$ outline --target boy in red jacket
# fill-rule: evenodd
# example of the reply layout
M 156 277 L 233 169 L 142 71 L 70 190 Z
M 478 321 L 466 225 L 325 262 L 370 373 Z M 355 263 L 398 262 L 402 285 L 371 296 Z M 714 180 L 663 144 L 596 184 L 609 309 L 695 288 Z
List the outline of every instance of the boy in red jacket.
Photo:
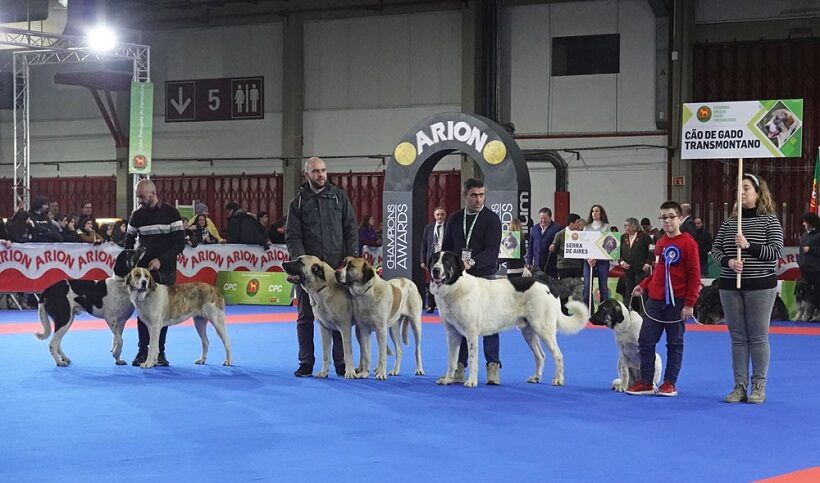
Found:
M 632 296 L 639 296 L 647 290 L 648 297 L 639 338 L 639 351 L 641 363 L 641 379 L 630 386 L 625 392 L 634 395 L 644 395 L 677 396 L 676 381 L 681 367 L 684 343 L 685 321 L 692 317 L 701 282 L 698 244 L 690 234 L 680 232 L 682 207 L 675 201 L 666 201 L 660 207 L 660 219 L 664 236 L 657 241 L 655 248 L 655 265 L 652 275 L 643 280 L 632 292 Z M 652 383 L 654 375 L 655 347 L 664 331 L 666 331 L 667 349 L 666 367 L 663 384 L 656 390 Z

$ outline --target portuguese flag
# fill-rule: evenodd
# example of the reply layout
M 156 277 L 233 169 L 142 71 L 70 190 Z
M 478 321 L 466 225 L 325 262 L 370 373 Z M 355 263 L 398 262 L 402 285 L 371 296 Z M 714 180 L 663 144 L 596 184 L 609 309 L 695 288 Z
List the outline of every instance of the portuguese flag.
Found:
M 818 188 L 820 184 L 820 146 L 818 149 L 812 186 L 811 196 L 810 200 L 809 211 L 813 213 L 818 213 Z

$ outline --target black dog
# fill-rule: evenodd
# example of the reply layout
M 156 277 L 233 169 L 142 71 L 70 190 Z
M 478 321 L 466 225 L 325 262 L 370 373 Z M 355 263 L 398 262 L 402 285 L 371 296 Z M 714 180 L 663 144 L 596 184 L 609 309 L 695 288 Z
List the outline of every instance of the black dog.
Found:
M 815 300 L 815 288 L 810 282 L 800 279 L 795 285 L 795 304 L 797 309 L 795 319 L 799 321 L 820 320 L 820 312 L 817 308 Z
M 571 278 L 557 279 L 545 273 L 540 271 L 533 274 L 533 279 L 548 286 L 551 292 L 562 299 L 571 298 L 576 301 L 582 301 L 583 297 L 583 278 Z
M 719 294 L 719 289 L 717 283 L 717 279 L 711 285 L 702 289 L 696 302 L 694 309 L 694 314 L 697 320 L 702 324 L 710 325 L 719 324 L 723 322 L 725 318 Z M 789 319 L 788 311 L 781 297 L 777 294 L 770 318 L 771 321 L 784 321 Z

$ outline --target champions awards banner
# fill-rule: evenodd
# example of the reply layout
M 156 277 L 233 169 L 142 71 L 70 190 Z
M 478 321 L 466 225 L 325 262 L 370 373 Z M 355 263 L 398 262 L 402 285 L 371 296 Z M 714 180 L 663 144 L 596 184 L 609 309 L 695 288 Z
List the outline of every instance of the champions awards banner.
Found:
M 785 100 L 765 100 L 734 102 L 688 103 L 683 105 L 682 118 L 681 159 L 760 158 L 800 157 L 802 153 L 802 137 L 803 99 L 787 99 Z
M 575 231 L 567 230 L 565 234 L 564 249 L 564 254 L 565 258 L 607 260 L 617 260 L 620 255 L 619 237 L 610 232 L 586 231 Z
M 110 243 L 95 245 L 80 243 L 15 243 L 10 247 L 0 246 L 0 292 L 41 292 L 57 281 L 69 279 L 102 280 L 111 275 L 116 258 L 123 248 Z M 273 245 L 267 251 L 256 245 L 214 244 L 187 248 L 177 257 L 177 284 L 194 281 L 215 284 L 218 273 L 223 271 L 266 272 L 282 272 L 282 262 L 288 260 L 288 254 L 284 245 Z M 365 247 L 363 257 L 377 268 L 382 265 L 382 247 Z

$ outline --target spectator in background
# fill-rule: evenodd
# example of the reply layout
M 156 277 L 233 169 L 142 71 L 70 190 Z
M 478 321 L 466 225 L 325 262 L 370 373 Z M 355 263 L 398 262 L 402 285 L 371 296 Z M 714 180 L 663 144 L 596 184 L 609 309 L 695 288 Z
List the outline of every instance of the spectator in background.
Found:
M 194 223 L 190 229 L 189 238 L 190 236 L 190 245 L 194 247 L 200 244 L 215 244 L 220 243 L 214 239 L 207 227 L 207 217 L 203 214 L 199 214 L 194 219 Z
M 226 241 L 220 236 L 219 231 L 213 222 L 209 217 L 209 211 L 207 205 L 200 202 L 195 205 L 195 214 L 194 218 L 186 223 L 186 228 L 192 228 L 196 220 L 196 216 L 202 214 L 206 216 L 206 225 L 210 234 L 210 237 L 218 243 L 225 243 Z
M 583 268 L 585 261 L 579 258 L 566 258 L 564 255 L 564 244 L 567 231 L 578 231 L 583 229 L 583 220 L 578 214 L 570 213 L 567 218 L 568 226 L 556 234 L 549 248 L 550 251 L 557 260 L 557 278 L 561 280 L 573 278 L 581 279 L 584 275 Z M 568 297 L 561 298 L 561 310 L 565 315 L 569 315 L 565 306 L 568 301 Z
M 376 231 L 375 218 L 369 215 L 366 215 L 362 217 L 358 230 L 359 248 L 359 253 L 362 253 L 363 246 L 380 246 L 381 244 Z
M 657 242 L 658 238 L 663 235 L 657 228 L 652 227 L 650 219 L 644 216 L 641 221 L 641 226 L 644 232 L 648 234 L 653 240 L 653 242 Z
M 276 244 L 285 244 L 285 239 L 287 216 L 284 216 L 275 222 L 270 229 L 268 233 L 268 237 L 271 243 Z
M 104 242 L 113 242 L 113 224 L 103 224 L 100 228 L 100 232 L 99 234 L 103 241 Z
M 94 220 L 90 218 L 86 218 L 79 233 L 80 240 L 85 243 L 101 244 L 103 242 L 103 238 L 96 232 L 95 228 Z
M 15 243 L 26 243 L 31 241 L 31 231 L 33 227 L 33 223 L 27 210 L 19 210 L 14 215 L 8 225 L 7 229 L 9 240 Z
M 425 311 L 432 314 L 436 307 L 435 297 L 429 292 L 429 275 L 427 263 L 432 255 L 441 250 L 443 240 L 444 228 L 444 223 L 446 219 L 446 212 L 443 207 L 438 206 L 433 210 L 434 222 L 425 226 L 422 236 L 422 241 L 420 255 L 420 266 L 425 272 L 426 287 L 424 296 L 426 300 Z
M 61 230 L 61 227 L 55 217 L 59 214 L 59 203 L 53 200 L 49 202 L 49 217 L 54 225 L 59 230 Z
M 683 203 L 679 206 L 681 206 L 683 220 L 681 225 L 680 232 L 688 233 L 693 236 L 696 228 L 693 220 L 691 216 L 691 205 L 688 203 Z
M 526 266 L 531 272 L 542 271 L 553 277 L 557 278 L 557 261 L 556 257 L 552 256 L 549 247 L 552 243 L 555 235 L 564 228 L 552 220 L 552 212 L 550 208 L 544 207 L 539 210 L 539 223 L 533 226 L 532 230 L 530 231 L 525 260 Z
M 114 225 L 113 230 L 112 241 L 117 245 L 123 247 L 124 243 L 128 220 L 126 219 L 121 221 L 117 221 Z
M 49 202 L 47 198 L 43 197 L 36 197 L 32 203 L 32 209 L 30 213 L 30 220 L 32 221 L 31 230 L 31 241 L 36 242 L 61 242 L 62 238 L 60 235 L 58 227 L 53 224 L 49 212 Z
M 811 287 L 814 296 L 813 300 L 815 307 L 820 307 L 820 230 L 817 228 L 820 223 L 820 219 L 817 214 L 809 212 L 802 215 L 802 224 L 806 231 L 800 237 L 799 247 L 797 259 L 797 263 L 799 267 L 801 279 L 808 283 Z
M 268 234 L 269 234 L 271 228 L 270 225 L 270 217 L 267 211 L 260 211 L 257 216 L 260 224 L 264 233 L 268 239 L 268 242 L 270 242 L 270 238 Z
M 597 277 L 601 303 L 609 298 L 608 279 L 608 275 L 610 267 L 610 261 L 607 259 L 595 260 L 597 259 L 588 259 L 584 265 L 584 304 L 590 304 L 590 296 L 593 278 Z M 603 206 L 594 203 L 591 208 L 584 231 L 595 231 L 603 233 L 611 233 L 606 212 Z M 594 301 L 589 308 L 592 314 L 594 311 Z
M 650 248 L 653 244 L 652 238 L 640 228 L 636 218 L 627 218 L 624 223 L 625 232 L 621 237 L 621 242 L 619 265 L 624 271 L 624 289 L 621 294 L 626 305 L 638 312 L 642 312 L 640 301 L 635 298 L 630 306 L 629 302 L 633 290 L 642 280 L 648 276 L 654 263 L 654 253 Z
M 698 217 L 692 219 L 696 230 L 692 234 L 698 244 L 699 250 L 700 268 L 702 277 L 709 277 L 709 272 L 708 268 L 709 262 L 709 255 L 713 242 L 713 237 L 705 228 L 702 218 Z
M 259 245 L 268 248 L 267 237 L 256 217 L 249 213 L 244 209 L 239 207 L 237 202 L 233 201 L 228 203 L 225 207 L 228 217 L 227 242 L 230 243 Z
M 78 233 L 77 224 L 78 219 L 78 215 L 66 215 L 65 220 L 65 225 L 61 231 L 61 235 L 64 242 L 68 242 L 77 243 L 83 242 Z
M 99 228 L 95 217 L 93 214 L 93 204 L 89 201 L 84 201 L 81 206 L 81 211 L 79 219 L 77 225 L 82 228 L 85 224 L 85 221 L 89 219 L 93 220 L 93 227 L 95 231 Z

